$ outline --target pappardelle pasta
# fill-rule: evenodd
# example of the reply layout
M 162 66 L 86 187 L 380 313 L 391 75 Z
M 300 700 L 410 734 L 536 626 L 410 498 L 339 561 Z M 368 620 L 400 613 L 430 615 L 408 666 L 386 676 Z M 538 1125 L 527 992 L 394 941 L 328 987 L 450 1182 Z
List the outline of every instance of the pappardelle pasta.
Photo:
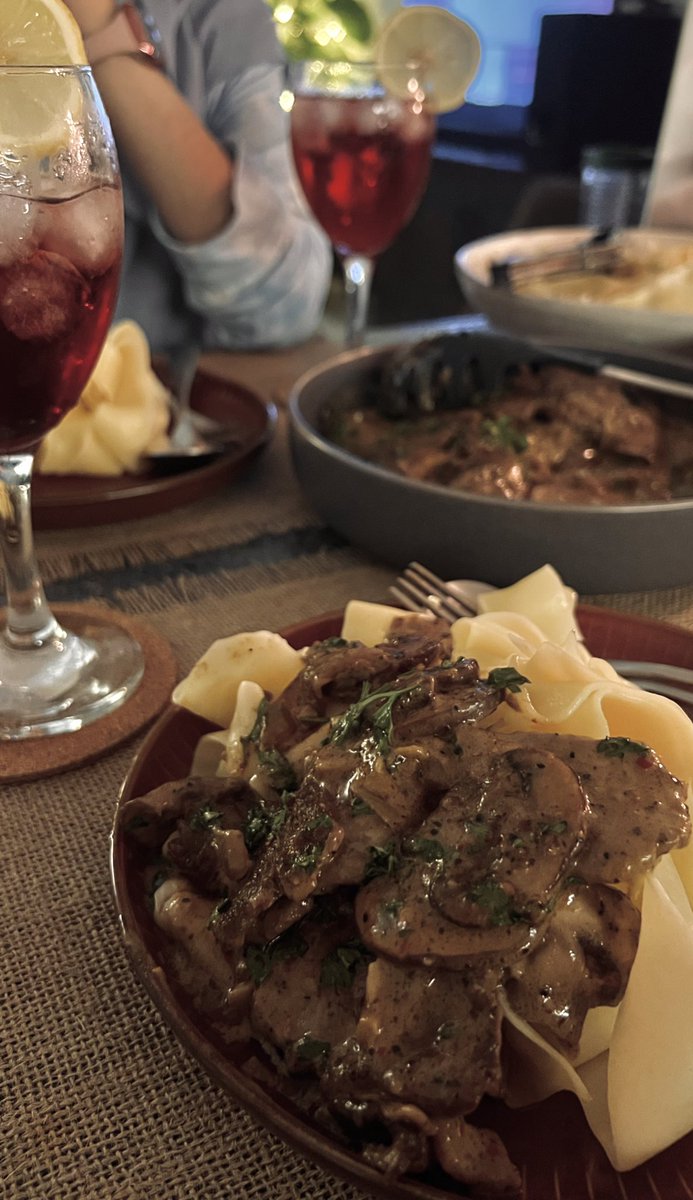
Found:
M 575 621 L 575 596 L 548 566 L 517 584 L 482 596 L 480 615 L 446 626 L 432 618 L 356 601 L 347 605 L 341 635 L 299 651 L 268 630 L 216 641 L 176 689 L 173 700 L 221 727 L 201 738 L 189 778 L 128 802 L 121 813 L 128 834 L 157 852 L 150 881 L 157 924 L 195 964 L 200 1002 L 265 1048 L 279 1075 L 306 1081 L 306 1095 L 376 1166 L 390 1174 L 421 1171 L 434 1160 L 475 1194 L 513 1194 L 521 1180 L 496 1134 L 464 1120 L 488 1094 L 516 1107 L 571 1089 L 616 1170 L 630 1170 L 693 1129 L 693 1032 L 688 999 L 693 991 L 693 864 L 687 789 L 693 773 L 693 725 L 677 704 L 624 682 L 607 662 L 589 656 Z

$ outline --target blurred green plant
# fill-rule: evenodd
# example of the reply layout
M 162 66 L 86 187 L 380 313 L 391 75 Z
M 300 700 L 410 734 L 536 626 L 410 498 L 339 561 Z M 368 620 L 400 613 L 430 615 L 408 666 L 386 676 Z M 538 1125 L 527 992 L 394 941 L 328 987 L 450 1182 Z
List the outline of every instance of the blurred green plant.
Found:
M 343 59 L 356 62 L 366 60 L 371 56 L 380 26 L 400 5 L 398 0 L 267 0 L 272 10 L 279 38 L 289 58 L 296 60 L 318 57 L 329 59 Z

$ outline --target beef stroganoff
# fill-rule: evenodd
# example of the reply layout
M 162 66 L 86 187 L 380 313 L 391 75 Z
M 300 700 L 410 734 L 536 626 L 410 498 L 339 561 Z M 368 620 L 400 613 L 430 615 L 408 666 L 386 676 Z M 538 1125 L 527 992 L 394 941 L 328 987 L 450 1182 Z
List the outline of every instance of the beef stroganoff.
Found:
M 311 1111 L 388 1175 L 420 1172 L 435 1161 L 476 1195 L 514 1194 L 521 1177 L 495 1132 L 468 1121 L 485 1095 L 519 1106 L 570 1088 L 616 1169 L 629 1170 L 693 1129 L 693 1096 L 685 1068 L 693 1049 L 686 999 L 693 982 L 693 869 L 687 789 L 693 763 L 693 727 L 681 709 L 667 699 L 641 692 L 585 650 L 575 622 L 574 597 L 548 567 L 512 587 L 488 594 L 485 612 L 452 625 L 384 606 L 351 602 L 340 636 L 297 651 L 267 630 L 216 642 L 176 689 L 173 700 L 221 726 L 200 741 L 190 777 L 126 802 L 120 815 L 126 835 L 152 850 L 147 882 L 157 924 L 177 949 L 198 1002 L 223 1023 L 264 1047 L 278 1076 L 299 1082 Z

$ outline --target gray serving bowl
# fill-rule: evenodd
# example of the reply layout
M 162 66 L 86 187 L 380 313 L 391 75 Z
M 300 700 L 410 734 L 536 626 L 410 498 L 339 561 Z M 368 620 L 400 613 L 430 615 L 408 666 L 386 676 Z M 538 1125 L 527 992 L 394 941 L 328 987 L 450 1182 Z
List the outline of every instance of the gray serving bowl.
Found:
M 294 386 L 289 401 L 290 443 L 295 470 L 306 497 L 326 522 L 353 544 L 398 569 L 415 559 L 447 578 L 477 578 L 503 587 L 548 562 L 553 565 L 567 584 L 582 594 L 622 593 L 674 587 L 693 583 L 693 499 L 625 506 L 584 506 L 498 499 L 411 480 L 359 458 L 334 445 L 320 430 L 320 413 L 326 403 L 348 406 L 355 403 L 372 370 L 383 362 L 393 347 L 347 351 L 303 375 Z M 469 340 L 469 352 L 492 358 L 497 353 L 503 360 L 553 357 L 491 331 L 459 335 Z

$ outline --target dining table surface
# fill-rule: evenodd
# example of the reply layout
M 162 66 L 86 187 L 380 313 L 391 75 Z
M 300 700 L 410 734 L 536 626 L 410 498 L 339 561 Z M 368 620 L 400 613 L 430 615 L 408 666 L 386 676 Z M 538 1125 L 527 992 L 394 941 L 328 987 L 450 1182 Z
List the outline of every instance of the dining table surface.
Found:
M 125 950 L 112 890 L 109 860 L 111 826 L 121 784 L 145 736 L 140 733 L 86 765 L 24 782 L 3 784 L 0 820 L 0 1198 L 11 1200 L 358 1200 L 363 1191 L 331 1175 L 265 1130 L 210 1078 L 176 1038 L 132 972 Z M 279 629 L 342 607 L 351 597 L 387 603 L 395 569 L 347 544 L 307 504 L 292 470 L 285 405 L 292 386 L 301 373 L 340 352 L 334 338 L 320 334 L 298 348 L 264 353 L 209 353 L 202 359 L 205 369 L 248 387 L 279 409 L 274 439 L 239 478 L 196 502 L 138 520 L 37 532 L 36 543 L 47 594 L 53 604 L 91 600 L 147 623 L 171 644 L 181 678 L 214 639 L 247 629 Z M 645 593 L 580 597 L 623 613 L 643 614 L 693 630 L 693 586 Z M 464 319 L 375 331 L 371 339 L 392 343 L 465 325 Z

